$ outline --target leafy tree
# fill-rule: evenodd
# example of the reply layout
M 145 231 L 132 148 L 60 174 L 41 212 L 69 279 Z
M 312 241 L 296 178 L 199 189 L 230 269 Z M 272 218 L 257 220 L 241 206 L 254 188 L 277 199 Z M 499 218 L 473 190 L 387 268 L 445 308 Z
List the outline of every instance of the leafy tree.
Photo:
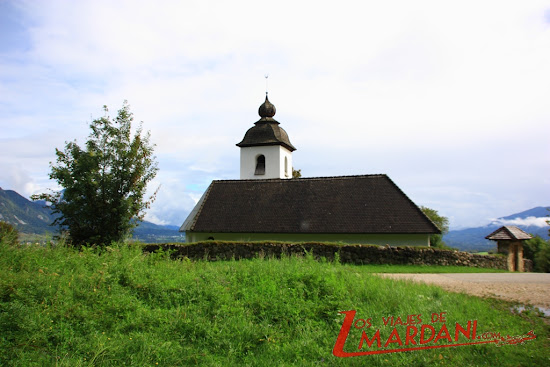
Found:
M 440 230 L 442 234 L 436 234 L 430 235 L 430 243 L 432 247 L 443 248 L 450 249 L 450 247 L 446 245 L 442 239 L 443 235 L 449 232 L 449 222 L 448 218 L 440 215 L 436 210 L 421 206 L 420 208 L 423 212 Z
M 295 170 L 293 167 L 292 172 L 292 178 L 300 178 L 302 177 L 301 170 L 302 169 Z
M 523 257 L 533 261 L 533 269 L 538 272 L 550 272 L 550 244 L 539 236 L 535 236 L 534 238 L 524 241 L 523 246 Z
M 539 235 L 532 238 L 523 242 L 523 257 L 535 261 L 536 254 L 545 248 L 548 247 L 548 243 L 543 239 Z
M 53 212 L 60 214 L 53 224 L 59 224 L 62 230 L 66 230 L 70 242 L 76 245 L 105 245 L 115 241 L 122 241 L 130 235 L 132 230 L 143 217 L 145 211 L 154 200 L 156 193 L 144 201 L 147 184 L 156 176 L 158 169 L 153 152 L 154 145 L 149 144 L 150 132 L 143 133 L 141 123 L 133 135 L 131 130 L 133 117 L 128 104 L 125 100 L 116 118 L 112 119 L 108 114 L 108 108 L 104 106 L 105 116 L 91 122 L 90 126 L 91 132 L 83 149 L 75 142 L 67 142 L 64 151 L 56 149 L 57 165 L 51 164 L 50 178 L 55 180 L 64 190 L 47 194 L 33 195 L 32 200 L 46 200 L 52 203 Z
M 18 239 L 19 233 L 15 227 L 14 227 L 10 224 L 6 222 L 0 221 L 0 242 L 11 245 L 14 245 L 18 244 Z
M 537 253 L 535 257 L 534 266 L 534 270 L 538 272 L 544 272 L 549 273 L 550 271 L 550 246 L 547 245 L 547 246 Z

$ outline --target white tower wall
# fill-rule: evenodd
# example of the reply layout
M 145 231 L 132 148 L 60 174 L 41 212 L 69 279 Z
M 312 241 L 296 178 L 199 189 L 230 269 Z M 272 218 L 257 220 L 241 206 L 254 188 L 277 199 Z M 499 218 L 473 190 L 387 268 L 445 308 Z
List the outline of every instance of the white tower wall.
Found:
M 292 178 L 292 156 L 291 151 L 280 145 L 269 145 L 265 146 L 240 147 L 240 179 L 265 179 L 278 178 L 283 179 L 288 178 Z M 257 159 L 261 155 L 265 156 L 265 174 L 256 174 Z

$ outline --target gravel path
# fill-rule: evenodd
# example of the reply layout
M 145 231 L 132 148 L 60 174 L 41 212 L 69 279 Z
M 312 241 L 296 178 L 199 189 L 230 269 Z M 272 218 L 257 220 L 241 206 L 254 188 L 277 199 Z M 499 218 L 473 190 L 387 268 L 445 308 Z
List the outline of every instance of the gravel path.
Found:
M 380 276 L 389 277 L 396 279 L 407 279 L 415 281 L 438 285 L 446 290 L 456 292 L 462 292 L 477 296 L 486 296 L 519 302 L 523 304 L 530 304 L 539 307 L 548 315 L 550 312 L 550 273 L 451 273 L 447 274 L 379 274 Z

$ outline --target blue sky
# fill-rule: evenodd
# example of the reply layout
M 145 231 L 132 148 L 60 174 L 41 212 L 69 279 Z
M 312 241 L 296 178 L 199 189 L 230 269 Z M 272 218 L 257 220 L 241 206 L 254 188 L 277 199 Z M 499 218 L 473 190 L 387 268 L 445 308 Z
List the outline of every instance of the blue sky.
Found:
M 239 179 L 239 141 L 258 118 L 257 109 L 265 97 L 265 74 L 269 74 L 269 97 L 278 109 L 276 117 L 298 150 L 293 154 L 294 164 L 306 177 L 385 173 L 416 203 L 436 209 L 451 220 L 451 228 L 482 225 L 497 217 L 550 203 L 550 1 L 340 1 L 336 2 L 290 1 L 20 1 L 0 1 L 0 188 L 15 190 L 27 197 L 57 186 L 48 179 L 49 163 L 55 160 L 55 148 L 62 148 L 67 141 L 85 142 L 90 121 L 101 116 L 103 104 L 114 114 L 127 99 L 135 116 L 152 135 L 160 170 L 150 189 L 162 187 L 146 218 L 157 223 L 180 225 L 212 179 Z

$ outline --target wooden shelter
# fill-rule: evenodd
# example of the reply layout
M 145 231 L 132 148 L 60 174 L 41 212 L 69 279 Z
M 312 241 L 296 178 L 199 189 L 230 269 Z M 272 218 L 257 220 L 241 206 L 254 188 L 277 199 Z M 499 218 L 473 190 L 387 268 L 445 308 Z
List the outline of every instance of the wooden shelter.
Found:
M 524 271 L 523 260 L 523 241 L 534 237 L 515 226 L 503 226 L 484 238 L 491 240 L 497 241 L 497 252 L 507 255 L 508 270 L 522 272 Z

